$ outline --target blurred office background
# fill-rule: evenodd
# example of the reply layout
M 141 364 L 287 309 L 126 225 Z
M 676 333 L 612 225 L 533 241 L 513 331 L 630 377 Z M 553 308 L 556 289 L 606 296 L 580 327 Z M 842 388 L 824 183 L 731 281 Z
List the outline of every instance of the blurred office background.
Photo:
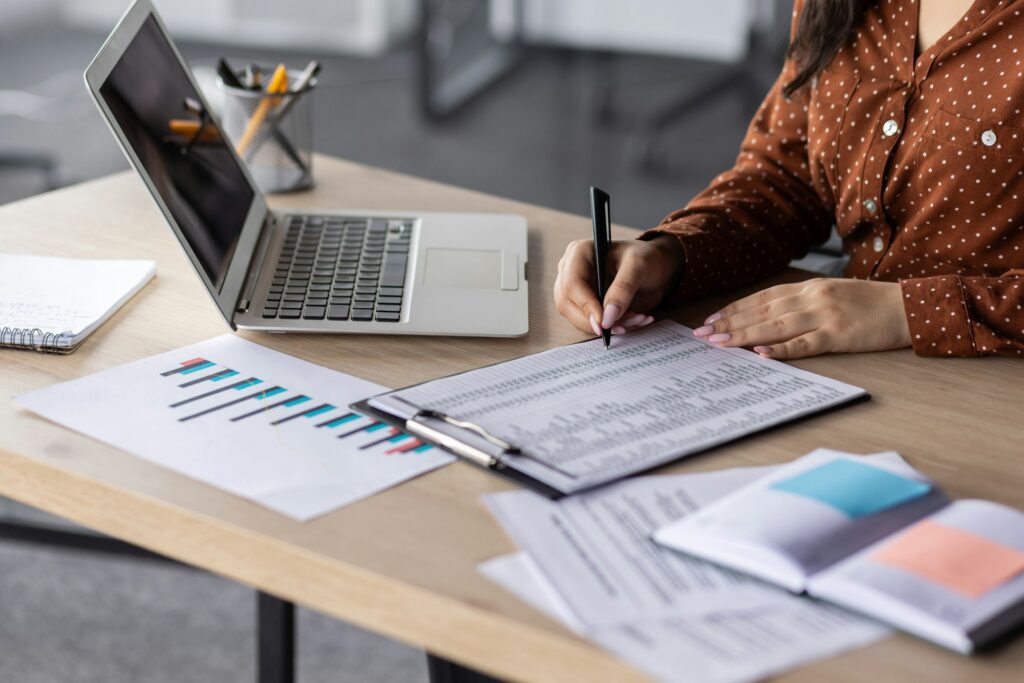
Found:
M 188 60 L 201 71 L 222 55 L 241 65 L 251 60 L 300 68 L 314 56 L 324 64 L 314 102 L 314 147 L 319 152 L 576 213 L 587 212 L 587 186 L 597 184 L 612 192 L 614 221 L 639 228 L 650 226 L 694 195 L 716 174 L 731 165 L 750 116 L 777 73 L 789 27 L 789 0 L 356 0 L 156 0 Z M 209 575 L 163 563 L 0 541 L 0 681 L 250 681 L 254 673 L 253 598 L 248 589 Z M 86 94 L 80 75 L 129 0 L 3 0 L 0 4 L 0 204 L 128 168 L 124 158 Z M 303 610 L 299 625 L 299 681 L 426 681 L 422 653 Z M 63 525 L 21 506 L 0 499 L 0 518 L 28 523 Z M 340 188 L 338 205 L 359 206 L 359 197 Z

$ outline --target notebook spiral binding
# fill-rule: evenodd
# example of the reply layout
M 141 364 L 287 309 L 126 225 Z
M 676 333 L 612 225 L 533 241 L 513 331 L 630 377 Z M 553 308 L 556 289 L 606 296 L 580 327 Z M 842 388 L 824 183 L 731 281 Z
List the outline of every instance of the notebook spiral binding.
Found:
M 1 327 L 0 332 L 0 349 L 14 349 L 29 350 L 47 353 L 66 353 L 70 350 L 62 344 L 70 338 L 66 333 L 56 333 L 44 332 L 38 328 L 23 328 Z

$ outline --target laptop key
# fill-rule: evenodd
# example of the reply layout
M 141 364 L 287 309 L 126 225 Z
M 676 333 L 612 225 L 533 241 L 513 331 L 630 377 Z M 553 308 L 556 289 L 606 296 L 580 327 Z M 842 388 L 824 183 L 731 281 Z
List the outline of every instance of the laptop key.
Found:
M 375 317 L 376 321 L 387 322 L 396 322 L 400 321 L 400 314 L 397 312 L 382 312 L 378 311 Z
M 372 310 L 374 307 L 374 303 L 371 301 L 362 301 L 356 300 L 352 305 L 352 309 L 359 309 Z
M 305 319 L 323 319 L 326 311 L 326 306 L 308 306 L 303 310 L 302 317 Z
M 404 293 L 404 287 L 395 287 L 381 286 L 379 289 L 379 294 L 382 296 L 391 296 L 402 297 Z
M 384 295 L 378 297 L 378 302 L 382 304 L 395 305 L 400 305 L 402 301 L 402 297 L 400 296 L 396 297 L 392 296 L 382 296 Z
M 330 320 L 345 320 L 349 318 L 349 314 L 350 310 L 348 305 L 332 305 L 328 307 L 326 317 Z
M 388 312 L 399 313 L 401 309 L 401 305 L 394 305 L 382 304 L 378 303 L 376 307 L 376 312 Z
M 390 286 L 399 287 L 404 284 L 407 254 L 388 254 L 385 256 L 384 267 L 380 282 L 382 286 Z
M 278 317 L 282 319 L 297 319 L 300 317 L 301 311 L 300 309 L 282 309 L 280 312 Z
M 278 313 L 278 308 L 264 308 L 262 316 L 264 318 L 276 318 Z
M 357 309 L 352 311 L 351 315 L 351 319 L 355 321 L 369 321 L 373 319 L 372 310 L 368 309 Z

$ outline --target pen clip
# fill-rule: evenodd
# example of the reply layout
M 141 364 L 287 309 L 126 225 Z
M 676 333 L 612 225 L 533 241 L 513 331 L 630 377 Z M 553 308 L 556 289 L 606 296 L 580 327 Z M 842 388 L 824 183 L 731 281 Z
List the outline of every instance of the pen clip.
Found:
M 520 455 L 519 448 L 491 434 L 483 427 L 467 421 L 454 418 L 436 410 L 423 408 L 414 404 L 405 398 L 396 395 L 391 397 L 394 401 L 398 401 L 410 407 L 413 411 L 408 419 L 414 421 L 420 418 L 426 418 L 435 419 L 458 428 L 473 432 L 491 444 L 501 449 L 504 454 Z
M 456 427 L 470 431 L 475 433 L 484 439 L 489 443 L 502 449 L 503 453 L 515 455 L 520 453 L 520 449 L 498 437 L 491 434 L 484 428 L 471 422 L 457 419 L 435 410 L 427 409 L 420 409 L 414 417 L 424 417 L 439 420 Z

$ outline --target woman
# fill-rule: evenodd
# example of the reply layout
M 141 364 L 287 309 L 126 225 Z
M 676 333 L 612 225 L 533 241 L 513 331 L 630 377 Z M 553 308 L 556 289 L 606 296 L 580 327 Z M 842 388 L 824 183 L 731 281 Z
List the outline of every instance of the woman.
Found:
M 648 312 L 659 304 L 747 285 L 780 270 L 827 237 L 834 223 L 851 259 L 844 279 L 818 279 L 770 288 L 736 301 L 708 318 L 694 333 L 722 346 L 750 347 L 767 358 L 786 359 L 832 352 L 860 352 L 912 346 L 918 354 L 934 356 L 1021 355 L 1024 348 L 1024 0 L 796 0 L 792 42 L 783 71 L 752 122 L 736 163 L 691 202 L 634 240 L 613 243 L 614 279 L 602 308 L 592 290 L 593 248 L 589 241 L 571 243 L 560 263 L 554 294 L 559 312 L 584 331 L 624 333 L 652 322 Z

